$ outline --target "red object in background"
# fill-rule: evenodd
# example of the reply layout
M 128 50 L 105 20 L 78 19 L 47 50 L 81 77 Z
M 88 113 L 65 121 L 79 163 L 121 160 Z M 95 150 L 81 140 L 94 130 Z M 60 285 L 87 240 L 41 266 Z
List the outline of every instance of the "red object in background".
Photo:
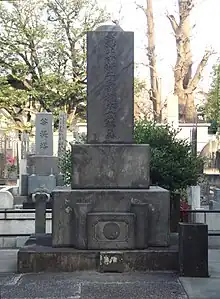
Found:
M 191 210 L 191 205 L 190 205 L 185 201 L 181 201 L 180 206 L 180 217 L 182 222 L 188 222 L 188 219 L 189 213 L 186 211 Z
M 8 163 L 12 165 L 15 165 L 16 161 L 16 157 L 8 156 L 7 155 L 7 159 L 6 157 Z

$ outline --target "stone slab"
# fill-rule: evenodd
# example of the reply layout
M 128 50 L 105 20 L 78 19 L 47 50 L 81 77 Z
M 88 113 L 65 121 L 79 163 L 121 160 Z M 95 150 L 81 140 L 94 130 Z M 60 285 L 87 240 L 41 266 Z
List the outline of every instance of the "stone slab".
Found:
M 74 242 L 70 238 L 72 235 L 72 216 L 71 211 L 76 203 L 84 202 L 85 203 L 92 203 L 92 212 L 129 212 L 130 210 L 131 203 L 145 203 L 149 204 L 149 225 L 148 246 L 168 246 L 170 243 L 169 215 L 170 217 L 170 200 L 169 191 L 156 186 L 152 186 L 148 189 L 144 189 L 140 190 L 136 189 L 124 189 L 120 190 L 116 189 L 108 190 L 91 189 L 85 190 L 57 190 L 52 193 L 53 203 L 52 231 L 53 233 L 53 244 L 59 246 L 73 246 Z
M 19 184 L 19 195 L 22 196 L 27 196 L 28 194 L 28 175 L 26 174 L 22 174 L 20 175 Z
M 53 117 L 52 113 L 44 112 L 40 113 L 37 113 L 36 116 L 35 124 L 36 128 L 35 137 L 35 151 L 37 155 L 53 155 Z
M 26 239 L 25 246 L 35 245 L 46 246 L 47 246 L 51 247 L 52 245 L 52 235 L 48 233 L 43 233 L 45 234 L 34 234 L 29 237 L 27 241 Z
M 12 194 L 8 191 L 0 190 L 0 209 L 12 209 L 14 204 L 14 198 Z
M 50 175 L 52 169 L 52 173 L 55 175 L 59 174 L 58 163 L 58 157 L 51 156 L 45 155 L 28 155 L 27 158 L 27 173 L 30 175 L 34 173 L 40 175 Z
M 37 189 L 44 188 L 46 188 L 50 193 L 55 189 L 56 185 L 56 178 L 54 175 L 44 176 L 36 175 L 32 175 L 28 177 L 28 195 L 35 193 Z
M 59 158 L 62 157 L 66 150 L 67 140 L 67 114 L 64 112 L 60 112 L 59 115 L 59 123 L 58 134 L 59 134 L 58 141 L 58 156 Z
M 150 149 L 149 145 L 127 145 L 101 144 L 103 145 L 96 144 L 92 145 L 88 144 L 72 144 L 72 183 L 71 185 L 72 189 L 81 188 L 132 188 L 149 188 L 150 180 Z
M 0 252 L 0 270 L 1 274 L 3 271 L 5 277 L 6 273 L 16 273 L 17 271 L 17 259 L 18 249 L 1 249 Z M 2 279 L 0 279 L 0 285 L 1 287 L 1 283 Z
M 113 31 L 107 32 L 105 31 L 87 32 L 87 124 L 88 128 L 87 137 L 88 143 L 133 143 L 134 86 L 134 32 Z
M 27 196 L 23 196 L 19 195 L 18 196 L 14 196 L 14 205 L 22 205 L 23 203 L 27 201 Z
M 109 251 L 103 252 L 104 251 L 100 252 L 100 272 L 124 272 L 124 267 L 123 252 L 119 251 Z
M 100 261 L 100 251 L 94 250 L 79 250 L 68 248 L 60 248 L 37 246 L 31 245 L 33 246 L 21 248 L 18 253 L 18 273 L 43 272 L 64 272 L 87 271 L 99 271 L 100 267 L 99 265 Z M 167 270 L 178 271 L 178 253 L 177 246 L 167 248 L 151 248 L 144 250 L 129 250 L 123 251 L 124 272 L 143 271 L 152 270 L 163 271 Z
M 134 239 L 135 219 L 135 215 L 131 213 L 100 213 L 87 213 L 87 225 L 88 245 L 88 249 L 112 249 L 116 250 L 121 249 L 134 249 L 135 244 Z
M 201 223 L 179 223 L 179 261 L 180 275 L 188 277 L 209 277 L 208 268 L 208 225 Z

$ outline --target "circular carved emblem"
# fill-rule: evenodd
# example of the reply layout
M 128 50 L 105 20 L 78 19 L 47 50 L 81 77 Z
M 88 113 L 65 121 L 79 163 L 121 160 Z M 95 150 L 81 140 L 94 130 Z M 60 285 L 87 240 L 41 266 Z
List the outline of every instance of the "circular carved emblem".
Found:
M 110 222 L 106 224 L 105 225 L 103 229 L 103 233 L 106 238 L 110 240 L 114 240 L 118 238 L 120 234 L 120 227 L 117 223 L 111 222 Z

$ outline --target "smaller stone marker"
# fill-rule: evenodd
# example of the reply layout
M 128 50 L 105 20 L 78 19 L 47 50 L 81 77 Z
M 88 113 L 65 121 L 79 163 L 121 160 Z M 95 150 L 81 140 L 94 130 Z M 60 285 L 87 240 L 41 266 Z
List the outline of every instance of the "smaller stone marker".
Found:
M 26 159 L 27 155 L 29 152 L 29 135 L 27 133 L 23 132 L 21 135 L 21 159 Z
M 66 145 L 67 131 L 67 117 L 66 113 L 62 112 L 61 112 L 59 116 L 59 131 L 58 129 L 59 134 L 58 141 L 58 156 L 60 159 L 63 155 L 66 149 Z
M 37 155 L 45 155 L 52 156 L 53 154 L 53 118 L 52 113 L 42 112 L 44 113 L 37 113 L 36 118 L 36 123 L 35 144 L 35 150 Z
M 46 231 L 46 204 L 49 198 L 49 194 L 47 193 L 42 192 L 38 192 L 33 195 L 33 198 L 35 202 L 35 233 L 38 234 L 44 234 Z

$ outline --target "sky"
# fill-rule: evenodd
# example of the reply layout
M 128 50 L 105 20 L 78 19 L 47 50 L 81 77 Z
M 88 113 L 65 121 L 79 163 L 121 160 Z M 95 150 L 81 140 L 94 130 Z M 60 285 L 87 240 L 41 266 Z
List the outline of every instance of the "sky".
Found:
M 220 0 L 196 0 L 197 4 L 192 13 L 191 18 L 191 25 L 197 25 L 193 28 L 191 41 L 194 65 L 194 70 L 202 57 L 206 49 L 212 49 L 217 53 L 211 57 L 205 70 L 203 78 L 200 84 L 201 89 L 208 91 L 211 81 L 211 73 L 213 64 L 217 61 L 218 55 L 220 56 L 220 36 L 217 35 L 220 28 Z M 166 16 L 167 11 L 176 16 L 178 11 L 177 0 L 153 0 L 156 42 L 157 62 L 158 71 L 159 75 L 162 79 L 162 92 L 164 96 L 172 92 L 173 82 L 173 75 L 172 68 L 175 64 L 176 56 L 175 40 L 173 35 L 171 26 Z M 135 36 L 135 63 L 147 62 L 146 55 L 144 49 L 146 42 L 146 19 L 143 12 L 139 9 L 136 9 L 135 2 L 139 4 L 145 5 L 146 0 L 97 0 L 101 6 L 106 6 L 107 11 L 111 13 L 112 19 L 120 19 L 120 26 L 126 31 L 133 31 Z M 143 78 L 145 78 L 148 71 L 145 67 L 141 66 L 138 74 Z M 119 12 L 121 7 L 121 12 Z

